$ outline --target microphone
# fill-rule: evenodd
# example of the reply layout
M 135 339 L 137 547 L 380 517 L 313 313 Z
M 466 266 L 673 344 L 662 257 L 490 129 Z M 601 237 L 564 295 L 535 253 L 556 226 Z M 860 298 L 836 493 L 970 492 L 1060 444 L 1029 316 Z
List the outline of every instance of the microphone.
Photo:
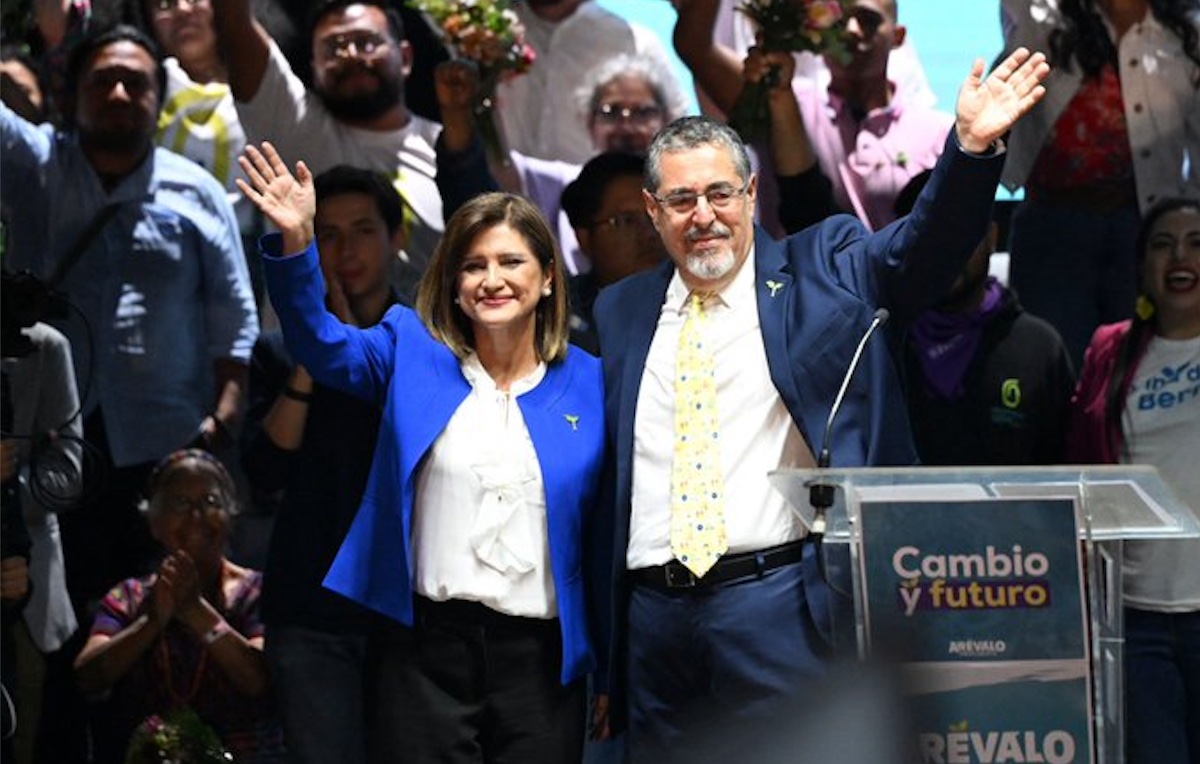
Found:
M 831 465 L 831 456 L 829 446 L 833 425 L 842 405 L 846 393 L 856 371 L 866 345 L 875 331 L 889 319 L 891 313 L 885 308 L 878 308 L 875 312 L 873 319 L 861 338 L 845 374 L 828 416 L 816 465 L 818 470 L 828 469 Z M 810 504 L 814 510 L 814 517 L 810 534 L 818 538 L 824 535 L 826 524 L 826 512 L 833 504 L 835 486 L 829 483 L 819 482 L 810 487 Z

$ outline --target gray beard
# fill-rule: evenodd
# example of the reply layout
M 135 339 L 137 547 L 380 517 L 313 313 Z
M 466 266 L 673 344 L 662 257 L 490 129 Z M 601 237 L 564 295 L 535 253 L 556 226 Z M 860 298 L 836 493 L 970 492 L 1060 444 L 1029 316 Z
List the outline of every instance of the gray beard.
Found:
M 686 270 L 697 278 L 708 281 L 721 279 L 732 271 L 736 263 L 736 259 L 729 249 L 719 254 L 699 255 L 689 254 L 686 259 Z

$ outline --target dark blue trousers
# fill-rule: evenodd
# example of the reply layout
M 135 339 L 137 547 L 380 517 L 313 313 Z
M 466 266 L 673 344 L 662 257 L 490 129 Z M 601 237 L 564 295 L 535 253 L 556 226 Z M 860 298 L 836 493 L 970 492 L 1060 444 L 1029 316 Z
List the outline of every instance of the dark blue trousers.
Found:
M 808 606 L 802 562 L 772 570 L 760 578 L 745 579 L 713 587 L 666 592 L 638 585 L 633 589 L 630 602 L 628 683 L 629 703 L 628 749 L 630 762 L 723 761 L 753 760 L 746 748 L 751 739 L 777 721 L 788 724 L 780 712 L 818 683 L 826 670 L 827 644 L 818 632 Z

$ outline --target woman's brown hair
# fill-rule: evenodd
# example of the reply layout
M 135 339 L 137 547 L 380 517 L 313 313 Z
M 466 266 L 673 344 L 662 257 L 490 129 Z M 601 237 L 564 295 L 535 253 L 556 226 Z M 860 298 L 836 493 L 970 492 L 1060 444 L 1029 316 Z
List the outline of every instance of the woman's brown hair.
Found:
M 455 302 L 458 280 L 463 262 L 474 242 L 488 230 L 504 223 L 523 237 L 545 272 L 551 275 L 551 295 L 540 299 L 536 308 L 535 349 L 542 362 L 551 363 L 563 360 L 566 356 L 569 333 L 569 315 L 566 276 L 556 239 L 540 210 L 525 198 L 512 194 L 496 192 L 476 196 L 457 210 L 450 219 L 418 290 L 416 305 L 418 313 L 431 333 L 461 358 L 467 356 L 475 345 L 472 323 Z

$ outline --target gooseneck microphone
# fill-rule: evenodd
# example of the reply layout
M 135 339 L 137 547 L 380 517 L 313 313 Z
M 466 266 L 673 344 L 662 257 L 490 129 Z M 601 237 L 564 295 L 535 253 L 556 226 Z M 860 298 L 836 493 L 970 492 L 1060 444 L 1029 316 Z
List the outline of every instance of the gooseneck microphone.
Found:
M 875 312 L 873 319 L 861 338 L 845 374 L 828 416 L 816 465 L 818 470 L 828 469 L 831 465 L 830 443 L 833 425 L 842 405 L 845 395 L 857 369 L 865 347 L 875 331 L 889 319 L 891 313 L 885 308 L 878 308 Z M 810 486 L 810 504 L 814 510 L 814 517 L 810 533 L 818 542 L 824 534 L 826 525 L 826 512 L 833 504 L 835 485 L 819 481 Z

